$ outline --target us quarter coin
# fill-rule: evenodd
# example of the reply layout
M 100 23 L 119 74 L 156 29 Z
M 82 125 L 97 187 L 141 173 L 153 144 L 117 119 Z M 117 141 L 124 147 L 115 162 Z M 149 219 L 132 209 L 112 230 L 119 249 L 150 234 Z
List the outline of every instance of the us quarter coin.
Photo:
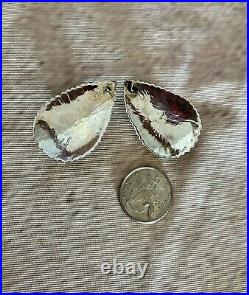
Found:
M 124 211 L 131 217 L 140 222 L 146 223 L 150 223 L 155 222 L 164 217 L 168 211 L 171 203 L 172 197 L 172 189 L 171 184 L 167 176 L 163 174 L 160 170 L 152 167 L 140 167 L 130 172 L 124 179 L 121 185 L 119 193 L 119 197 L 120 203 Z

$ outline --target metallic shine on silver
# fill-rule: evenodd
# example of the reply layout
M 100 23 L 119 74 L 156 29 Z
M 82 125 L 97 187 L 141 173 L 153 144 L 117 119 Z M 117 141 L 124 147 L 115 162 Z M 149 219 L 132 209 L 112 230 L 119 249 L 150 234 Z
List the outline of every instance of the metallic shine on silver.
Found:
M 124 211 L 132 218 L 142 223 L 153 223 L 159 220 L 165 216 L 169 209 L 172 199 L 172 187 L 170 182 L 167 176 L 163 174 L 160 170 L 152 167 L 141 167 L 131 171 L 124 179 L 121 185 L 119 193 L 119 197 L 120 203 Z
M 166 90 L 157 86 L 138 81 L 125 81 L 124 86 L 124 97 L 126 106 L 126 110 L 131 121 L 140 139 L 145 146 L 156 155 L 166 158 L 177 158 L 189 151 L 196 143 L 202 127 L 200 117 L 197 111 L 191 103 L 185 99 Z
M 34 121 L 34 137 L 40 149 L 50 157 L 65 162 L 79 159 L 90 153 L 98 144 L 109 123 L 115 99 L 116 89 L 116 82 L 97 82 L 95 83 L 86 83 L 66 91 L 47 102 L 39 111 Z

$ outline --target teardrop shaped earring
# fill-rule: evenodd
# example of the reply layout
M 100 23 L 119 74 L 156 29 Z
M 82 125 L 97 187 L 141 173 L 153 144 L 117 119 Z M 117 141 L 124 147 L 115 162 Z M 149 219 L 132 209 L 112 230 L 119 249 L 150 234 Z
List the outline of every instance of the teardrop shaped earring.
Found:
M 98 144 L 109 123 L 115 99 L 116 91 L 116 82 L 98 82 L 96 83 L 86 83 L 66 91 L 47 102 L 39 111 L 34 121 L 34 126 L 33 130 L 35 139 L 40 149 L 50 157 L 64 162 L 69 161 L 73 161 L 82 158 L 91 152 Z
M 127 112 L 131 122 L 135 129 L 140 139 L 145 146 L 156 155 L 166 158 L 177 158 L 189 151 L 196 143 L 202 127 L 200 117 L 197 111 L 191 103 L 185 99 L 166 90 L 157 86 L 138 81 L 124 81 L 124 98 Z

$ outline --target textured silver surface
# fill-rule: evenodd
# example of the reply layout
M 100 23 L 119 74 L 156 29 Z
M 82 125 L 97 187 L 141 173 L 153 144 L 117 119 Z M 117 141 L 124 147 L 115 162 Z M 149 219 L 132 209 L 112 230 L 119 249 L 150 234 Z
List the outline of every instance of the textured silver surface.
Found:
M 119 197 L 121 205 L 126 213 L 131 217 L 138 221 L 146 223 L 150 223 L 155 222 L 165 216 L 169 209 L 171 201 L 172 195 L 172 191 L 171 184 L 168 178 L 158 169 L 151 167 L 140 167 L 135 169 L 128 174 L 123 181 L 121 185 L 119 193 Z
M 245 49 L 246 5 L 241 3 L 159 4 L 70 3 L 16 4 L 3 4 L 3 188 L 3 291 L 230 291 L 246 291 L 246 114 Z M 39 150 L 32 136 L 33 121 L 38 109 L 51 97 L 85 81 L 116 80 L 120 82 L 126 79 L 136 79 L 159 85 L 190 99 L 200 113 L 204 131 L 193 151 L 176 160 L 164 161 L 154 156 L 141 144 L 130 123 L 125 112 L 122 89 L 119 83 L 111 121 L 99 145 L 88 157 L 76 162 L 65 164 L 50 159 Z M 144 165 L 150 165 L 158 168 L 168 175 L 174 189 L 174 201 L 167 217 L 152 225 L 142 225 L 130 219 L 123 211 L 118 200 L 118 187 L 124 176 L 132 169 Z M 124 276 L 103 275 L 100 270 L 101 262 L 113 262 L 113 256 L 123 263 L 130 262 L 150 263 L 143 280 Z

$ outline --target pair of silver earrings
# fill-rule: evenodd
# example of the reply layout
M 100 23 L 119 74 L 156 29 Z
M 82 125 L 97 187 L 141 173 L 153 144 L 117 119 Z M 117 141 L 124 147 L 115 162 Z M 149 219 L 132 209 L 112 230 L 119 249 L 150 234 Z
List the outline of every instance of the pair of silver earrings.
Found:
M 86 83 L 66 91 L 47 102 L 39 111 L 34 122 L 34 136 L 39 146 L 49 157 L 66 162 L 80 159 L 87 155 L 97 146 L 109 123 L 116 94 L 116 82 L 105 82 Z M 166 158 L 174 158 L 179 157 L 189 151 L 196 144 L 201 128 L 201 121 L 198 112 L 190 102 L 183 98 L 157 86 L 138 81 L 124 81 L 124 98 L 126 107 L 126 111 L 140 139 L 145 146 L 156 155 Z

